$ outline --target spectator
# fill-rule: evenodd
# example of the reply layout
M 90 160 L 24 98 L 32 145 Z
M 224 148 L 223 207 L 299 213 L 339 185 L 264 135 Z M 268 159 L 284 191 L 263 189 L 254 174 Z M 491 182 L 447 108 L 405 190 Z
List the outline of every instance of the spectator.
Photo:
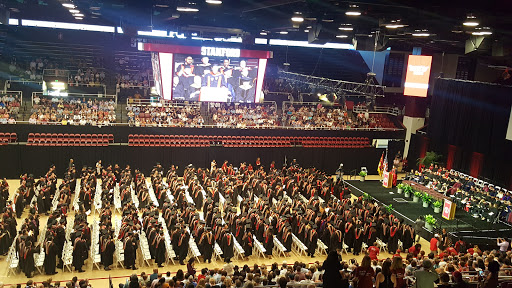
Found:
M 404 288 L 408 285 L 406 285 L 405 276 L 405 271 L 403 263 L 401 257 L 393 257 L 391 265 L 391 271 L 394 277 L 396 285 L 394 286 L 397 288 Z
M 354 278 L 355 286 L 357 288 L 372 288 L 373 286 L 373 279 L 375 275 L 375 272 L 371 266 L 371 261 L 370 257 L 367 255 L 363 257 L 363 258 L 360 266 L 356 268 L 353 274 L 354 274 Z
M 377 288 L 392 288 L 396 287 L 396 275 L 391 272 L 391 261 L 389 260 L 384 261 L 384 262 L 382 266 L 382 271 L 376 275 L 375 286 Z M 398 257 L 393 257 L 396 258 L 400 258 Z
M 436 271 L 432 269 L 433 267 L 432 263 L 429 259 L 425 259 L 424 261 L 423 259 L 422 269 L 414 272 L 414 276 L 416 277 L 416 287 L 419 288 L 433 288 L 434 286 L 434 282 L 438 280 L 439 276 Z

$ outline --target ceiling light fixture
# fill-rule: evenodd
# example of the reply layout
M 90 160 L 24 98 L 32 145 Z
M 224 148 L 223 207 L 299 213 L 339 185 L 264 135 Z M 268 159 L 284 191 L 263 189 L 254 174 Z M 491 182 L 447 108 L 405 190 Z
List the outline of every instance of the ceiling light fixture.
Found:
M 353 31 L 353 28 L 351 24 L 342 24 L 338 29 L 342 31 Z
M 479 25 L 479 22 L 478 22 L 476 17 L 471 14 L 468 14 L 465 21 L 463 23 L 464 26 L 467 26 L 474 27 Z
M 349 5 L 349 9 L 344 13 L 348 16 L 360 16 L 361 14 L 360 10 L 358 8 L 360 7 L 356 5 Z
M 402 27 L 408 26 L 403 24 L 402 25 L 401 20 L 392 20 L 391 23 L 385 25 L 386 28 L 391 29 L 404 28 Z
M 430 36 L 430 32 L 429 34 L 428 30 L 424 29 L 422 30 L 415 30 L 412 34 L 412 36 L 417 37 L 428 37 Z
M 83 20 L 83 17 L 75 17 L 76 20 Z
M 482 36 L 491 35 L 493 34 L 491 29 L 488 27 L 483 27 L 481 28 L 476 28 L 474 32 L 472 32 L 472 35 L 478 36 Z
M 279 33 L 283 35 L 289 34 L 288 33 L 288 31 L 280 31 Z
M 266 31 L 262 31 L 261 30 L 260 35 L 265 36 L 269 35 L 268 34 Z
M 62 7 L 63 6 L 67 8 L 74 8 L 77 7 L 73 4 L 69 3 L 62 3 Z
M 295 12 L 293 16 L 291 18 L 292 21 L 295 22 L 303 22 L 304 20 L 304 18 L 301 12 Z
M 210 4 L 214 4 L 217 5 L 222 4 L 222 0 L 206 0 L 206 3 Z
M 198 12 L 199 10 L 199 9 L 192 7 L 184 7 L 180 6 L 176 8 L 177 11 L 182 12 Z
M 310 30 L 309 29 L 305 29 L 304 31 L 305 33 L 309 33 Z
M 84 14 L 78 13 L 76 14 L 75 14 L 72 16 L 79 17 L 84 17 Z
M 70 9 L 69 12 L 73 14 L 80 13 L 80 11 L 76 9 Z
M 348 36 L 346 35 L 337 35 L 336 38 L 348 38 Z

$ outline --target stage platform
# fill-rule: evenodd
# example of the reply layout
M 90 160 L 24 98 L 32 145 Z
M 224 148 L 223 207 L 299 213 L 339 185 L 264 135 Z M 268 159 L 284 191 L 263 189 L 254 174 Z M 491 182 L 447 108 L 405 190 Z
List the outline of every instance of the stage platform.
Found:
M 346 181 L 349 185 L 354 195 L 361 196 L 362 192 L 366 192 L 378 201 L 386 205 L 392 204 L 392 206 L 398 216 L 406 219 L 409 223 L 413 222 L 421 215 L 432 215 L 438 220 L 438 226 L 433 233 L 438 233 L 444 228 L 455 236 L 462 236 L 468 239 L 472 243 L 486 244 L 495 246 L 496 242 L 495 238 L 499 235 L 503 236 L 507 233 L 512 233 L 512 227 L 500 222 L 492 223 L 473 217 L 468 213 L 458 208 L 457 208 L 454 220 L 447 220 L 441 217 L 441 213 L 434 213 L 432 207 L 424 208 L 421 202 L 413 203 L 412 198 L 407 198 L 402 194 L 397 194 L 397 188 L 384 188 L 379 180 L 371 180 L 363 182 L 355 180 Z M 425 229 L 419 234 L 426 239 L 430 239 L 432 236 L 430 231 Z M 486 239 L 491 237 L 494 239 Z

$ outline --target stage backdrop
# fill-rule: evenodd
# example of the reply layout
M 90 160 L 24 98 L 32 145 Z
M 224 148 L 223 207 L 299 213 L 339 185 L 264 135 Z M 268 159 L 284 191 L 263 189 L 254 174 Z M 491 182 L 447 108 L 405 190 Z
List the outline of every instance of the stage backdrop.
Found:
M 433 93 L 428 134 L 430 141 L 430 146 L 428 150 L 433 150 L 447 156 L 449 145 L 453 145 L 458 147 L 453 160 L 453 168 L 468 173 L 475 164 L 474 155 L 482 154 L 482 158 L 476 159 L 481 161 L 480 178 L 486 178 L 499 184 L 511 187 L 512 164 L 512 141 L 505 139 L 512 105 L 512 86 L 502 86 L 489 83 L 472 82 L 450 79 L 437 79 Z

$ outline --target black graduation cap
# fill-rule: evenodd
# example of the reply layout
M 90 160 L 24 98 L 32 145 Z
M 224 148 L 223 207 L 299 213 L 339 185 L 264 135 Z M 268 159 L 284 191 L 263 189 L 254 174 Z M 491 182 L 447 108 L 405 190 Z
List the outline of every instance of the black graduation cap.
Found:
M 252 225 L 250 224 L 246 224 L 245 227 L 247 229 L 252 229 Z
M 312 227 L 313 229 L 317 229 L 317 225 L 315 224 L 313 224 Z
M 76 237 L 81 237 L 82 235 L 83 234 L 79 231 L 78 230 L 75 234 Z
M 207 223 L 203 220 L 200 220 L 199 223 L 203 225 Z
M 208 226 L 204 229 L 209 232 L 210 230 L 211 232 L 211 227 Z
M 309 220 L 308 225 L 312 226 L 313 224 L 314 226 L 314 222 L 310 221 Z

